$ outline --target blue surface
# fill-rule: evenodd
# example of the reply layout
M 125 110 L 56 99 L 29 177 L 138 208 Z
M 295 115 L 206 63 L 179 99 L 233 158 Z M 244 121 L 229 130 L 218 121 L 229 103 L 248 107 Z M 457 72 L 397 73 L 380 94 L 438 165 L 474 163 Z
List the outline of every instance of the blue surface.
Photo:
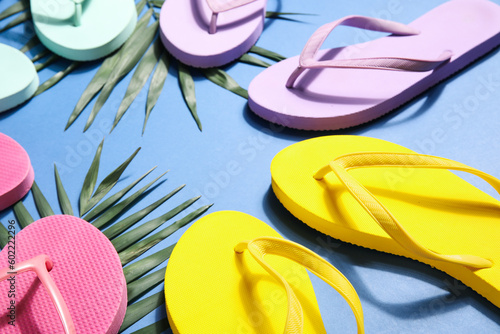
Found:
M 386 116 L 366 125 L 347 130 L 321 133 L 298 131 L 272 126 L 250 113 L 245 100 L 209 82 L 200 76 L 195 77 L 198 108 L 204 131 L 199 132 L 182 99 L 175 73 L 170 73 L 158 103 L 151 116 L 144 137 L 141 133 L 147 91 L 143 90 L 112 134 L 108 135 L 111 123 L 126 89 L 130 76 L 119 84 L 98 116 L 94 125 L 86 133 L 82 132 L 90 108 L 64 133 L 64 126 L 81 93 L 97 70 L 96 62 L 83 66 L 54 87 L 16 110 L 0 115 L 0 131 L 16 139 L 29 152 L 36 175 L 36 181 L 52 203 L 56 203 L 53 163 L 57 164 L 70 199 L 76 208 L 83 178 L 99 142 L 106 135 L 100 179 L 125 159 L 139 146 L 143 148 L 124 176 L 124 185 L 158 164 L 158 172 L 171 169 L 162 184 L 135 208 L 142 208 L 177 186 L 186 182 L 186 188 L 159 209 L 165 211 L 188 198 L 201 194 L 203 203 L 215 203 L 210 212 L 221 210 L 236 210 L 248 213 L 275 227 L 284 237 L 300 243 L 319 253 L 344 273 L 358 291 L 363 306 L 367 333 L 500 333 L 500 310 L 484 298 L 447 275 L 418 262 L 346 244 L 327 237 L 299 222 L 280 205 L 270 188 L 270 163 L 275 154 L 292 143 L 324 134 L 349 134 L 364 135 L 388 140 L 420 152 L 454 159 L 500 177 L 499 150 L 500 63 L 498 49 L 416 99 Z M 313 13 L 318 15 L 298 17 L 302 22 L 268 19 L 266 28 L 257 45 L 287 56 L 298 55 L 311 33 L 321 24 L 351 14 L 374 16 L 408 23 L 444 1 L 363 0 L 353 1 L 329 1 L 269 0 L 268 11 Z M 347 304 L 320 280 L 312 277 L 328 333 L 355 333 L 355 323 Z M 31 29 L 21 26 L 0 34 L 0 42 L 20 47 L 33 35 Z M 239 63 L 226 69 L 245 88 L 261 68 Z M 326 46 L 338 46 L 357 42 L 362 37 L 359 30 L 339 28 L 329 40 Z M 159 308 L 125 331 L 130 333 L 165 316 L 165 309 Z M 174 243 L 181 235 L 181 231 L 154 247 L 148 254 Z M 42 82 L 62 68 L 55 64 L 40 73 Z M 479 180 L 464 176 L 469 181 L 493 195 L 493 190 Z M 488 96 L 477 97 L 476 90 L 490 81 Z M 14 216 L 8 209 L 0 214 L 0 220 L 5 223 Z M 31 212 L 35 212 L 32 196 L 28 195 L 24 202 Z M 12 4 L 14 0 L 1 0 L 0 11 Z M 147 295 L 163 290 L 160 286 Z

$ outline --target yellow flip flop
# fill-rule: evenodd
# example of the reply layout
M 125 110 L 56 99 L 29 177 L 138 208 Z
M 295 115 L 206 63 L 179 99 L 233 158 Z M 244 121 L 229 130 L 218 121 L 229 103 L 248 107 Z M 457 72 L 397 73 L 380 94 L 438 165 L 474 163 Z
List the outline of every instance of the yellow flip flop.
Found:
M 310 333 L 326 333 L 318 307 L 314 291 L 305 268 L 324 280 L 344 297 L 354 313 L 357 323 L 358 333 L 364 333 L 363 315 L 359 299 L 354 289 L 347 279 L 336 269 L 316 254 L 298 244 L 285 240 L 269 226 L 257 219 L 244 213 L 229 211 L 222 211 L 208 215 L 198 221 L 184 233 L 174 250 L 168 263 L 165 279 L 165 294 L 168 317 L 173 333 L 194 334 L 215 333 L 219 334 L 252 333 L 266 334 L 279 333 L 291 334 Z
M 272 187 L 279 200 L 293 215 L 316 230 L 341 240 L 361 246 L 414 259 L 446 272 L 481 294 L 495 305 L 500 308 L 500 215 L 500 202 L 447 170 L 457 170 L 474 174 L 489 182 L 496 190 L 500 192 L 500 181 L 486 173 L 451 160 L 416 153 L 398 145 L 378 139 L 358 136 L 325 136 L 304 141 L 290 146 L 278 153 L 271 163 Z

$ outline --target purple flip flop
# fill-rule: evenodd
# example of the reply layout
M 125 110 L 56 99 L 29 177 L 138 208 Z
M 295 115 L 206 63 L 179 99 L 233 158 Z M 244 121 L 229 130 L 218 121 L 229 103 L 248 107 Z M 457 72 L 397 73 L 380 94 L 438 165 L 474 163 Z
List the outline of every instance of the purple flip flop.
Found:
M 163 4 L 160 14 L 160 37 L 167 50 L 180 61 L 191 66 L 204 68 L 221 66 L 238 58 L 246 52 L 255 44 L 263 30 L 266 4 L 267 0 L 168 0 Z
M 307 130 L 333 130 L 360 125 L 383 115 L 405 103 L 490 51 L 500 44 L 500 6 L 486 0 L 452 0 L 432 10 L 408 25 L 377 19 L 358 16 L 350 16 L 322 26 L 311 37 L 300 55 L 280 62 L 266 69 L 253 80 L 249 87 L 249 107 L 255 113 L 265 119 L 288 127 Z M 392 35 L 364 43 L 335 49 L 319 50 L 326 38 L 338 24 L 376 31 L 388 32 Z

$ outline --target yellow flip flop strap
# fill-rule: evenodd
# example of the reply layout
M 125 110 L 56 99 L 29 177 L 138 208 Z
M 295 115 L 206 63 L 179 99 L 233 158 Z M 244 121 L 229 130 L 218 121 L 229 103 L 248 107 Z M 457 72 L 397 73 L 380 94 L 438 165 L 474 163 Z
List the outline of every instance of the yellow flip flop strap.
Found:
M 364 333 L 364 325 L 362 307 L 358 296 L 355 290 L 349 281 L 333 266 L 315 253 L 304 247 L 296 243 L 279 238 L 269 237 L 262 237 L 248 241 L 244 241 L 238 244 L 235 248 L 236 253 L 242 253 L 246 248 L 256 261 L 272 276 L 283 285 L 286 291 L 288 300 L 288 311 L 284 334 L 302 334 L 303 326 L 303 317 L 302 308 L 298 299 L 286 279 L 282 276 L 265 261 L 264 256 L 268 254 L 280 256 L 291 260 L 303 266 L 319 277 L 340 293 L 350 306 L 356 318 L 358 333 Z
M 428 249 L 415 240 L 399 223 L 382 203 L 378 201 L 376 197 L 347 172 L 349 169 L 372 167 L 391 167 L 424 168 L 455 170 L 471 173 L 484 179 L 500 193 L 500 181 L 488 174 L 455 161 L 434 156 L 415 154 L 380 152 L 360 152 L 340 156 L 322 168 L 313 175 L 315 179 L 320 180 L 332 170 L 352 195 L 366 210 L 384 230 L 391 237 L 399 244 L 406 249 L 422 257 L 432 260 L 444 261 L 459 264 L 477 269 L 488 268 L 493 265 L 492 261 L 473 255 L 443 255 Z

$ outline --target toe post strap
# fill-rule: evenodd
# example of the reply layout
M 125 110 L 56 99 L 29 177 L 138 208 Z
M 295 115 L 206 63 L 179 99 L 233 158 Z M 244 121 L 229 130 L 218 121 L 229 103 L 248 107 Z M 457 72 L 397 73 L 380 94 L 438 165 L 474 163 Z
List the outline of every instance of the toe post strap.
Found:
M 58 313 L 66 334 L 75 334 L 76 332 L 75 327 L 68 308 L 56 284 L 49 273 L 53 268 L 54 265 L 51 259 L 47 255 L 43 254 L 30 259 L 10 266 L 6 268 L 0 269 L 0 282 L 6 280 L 15 279 L 15 276 L 25 272 L 31 271 L 35 272 L 47 291 Z
M 433 251 L 422 245 L 412 237 L 381 202 L 367 189 L 352 176 L 347 171 L 358 168 L 391 167 L 441 169 L 461 171 L 470 173 L 480 177 L 489 183 L 500 193 L 500 180 L 486 173 L 455 161 L 434 156 L 415 154 L 384 152 L 358 152 L 340 156 L 318 170 L 313 176 L 318 181 L 323 179 L 328 173 L 333 172 L 350 193 L 390 237 L 407 250 L 427 259 L 458 264 L 475 269 L 491 268 L 494 262 L 481 257 L 472 255 L 444 255 Z
M 338 68 L 371 69 L 406 71 L 421 72 L 430 71 L 435 69 L 442 64 L 448 62 L 452 56 L 452 52 L 448 50 L 441 51 L 441 54 L 434 59 L 421 59 L 388 56 L 352 59 L 316 60 L 316 56 L 322 45 L 330 33 L 337 27 L 341 25 L 360 28 L 367 30 L 391 33 L 397 35 L 406 36 L 417 35 L 421 32 L 414 28 L 397 22 L 361 16 L 348 16 L 322 26 L 315 31 L 306 44 L 299 58 L 299 65 L 293 73 L 291 74 L 286 83 L 286 88 L 292 88 L 296 80 L 306 69 L 319 68 Z
M 303 334 L 303 316 L 302 307 L 299 300 L 287 280 L 267 263 L 264 257 L 267 255 L 274 255 L 286 258 L 295 262 L 303 266 L 322 279 L 342 295 L 351 308 L 356 318 L 358 333 L 364 333 L 364 326 L 363 313 L 360 300 L 355 290 L 349 281 L 333 266 L 315 253 L 304 247 L 296 243 L 279 238 L 269 237 L 262 237 L 247 241 L 240 242 L 234 249 L 236 253 L 240 254 L 247 250 L 258 263 L 285 288 L 288 300 L 288 311 L 284 334 Z
M 217 21 L 219 13 L 234 9 L 248 4 L 253 2 L 257 0 L 206 0 L 209 7 L 212 11 L 211 21 L 209 27 L 209 34 L 215 34 L 217 31 Z

